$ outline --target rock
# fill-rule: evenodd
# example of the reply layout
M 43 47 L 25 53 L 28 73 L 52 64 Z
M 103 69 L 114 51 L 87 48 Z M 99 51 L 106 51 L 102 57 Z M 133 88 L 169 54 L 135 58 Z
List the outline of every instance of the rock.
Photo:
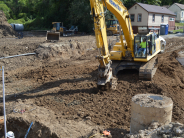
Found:
M 167 135 L 163 134 L 163 138 L 167 138 Z
M 145 138 L 144 135 L 145 134 L 140 134 L 139 133 L 138 138 Z
M 150 126 L 151 129 L 155 129 L 158 128 L 159 124 L 158 122 L 153 122 Z
M 145 132 L 143 130 L 139 130 L 139 134 L 143 134 Z
M 176 135 L 179 136 L 183 133 L 183 130 L 180 129 L 180 127 L 175 128 L 173 129 Z
M 89 116 L 86 117 L 87 120 L 91 120 L 91 117 Z

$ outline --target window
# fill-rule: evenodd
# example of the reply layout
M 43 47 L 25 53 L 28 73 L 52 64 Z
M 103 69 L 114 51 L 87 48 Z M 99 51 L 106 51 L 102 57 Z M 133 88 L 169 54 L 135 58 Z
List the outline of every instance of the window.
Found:
M 151 50 L 153 55 L 155 53 L 156 47 L 154 44 L 155 44 L 155 33 L 153 33 L 152 36 L 152 49 Z
M 170 18 L 170 21 L 174 21 L 174 18 Z
M 161 22 L 164 22 L 164 15 L 162 15 L 161 20 Z
M 174 12 L 174 13 L 176 16 L 177 18 L 177 12 Z
M 148 43 L 147 42 L 147 38 L 148 37 L 144 36 L 137 35 L 136 37 L 135 35 L 134 42 L 134 52 L 135 58 L 146 58 L 147 56 L 147 47 Z M 142 49 L 140 49 L 141 45 L 140 45 L 142 41 L 143 43 L 143 39 L 146 39 L 146 48 Z
M 136 15 L 132 14 L 130 15 L 131 21 L 132 22 L 134 22 L 134 16 Z
M 135 6 L 135 9 L 137 9 L 137 6 Z
M 142 20 L 142 14 L 138 14 L 138 17 L 137 22 L 141 22 Z
M 152 21 L 153 22 L 155 22 L 155 14 L 153 14 Z
M 113 20 L 112 23 L 112 25 L 117 24 L 118 24 L 118 21 L 117 20 Z

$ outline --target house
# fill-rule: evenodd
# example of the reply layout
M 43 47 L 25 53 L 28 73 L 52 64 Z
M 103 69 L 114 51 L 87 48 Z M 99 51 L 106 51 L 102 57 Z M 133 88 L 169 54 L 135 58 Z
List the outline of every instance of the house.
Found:
M 160 28 L 160 25 L 163 24 L 169 24 L 169 30 L 174 30 L 175 26 L 175 14 L 171 11 L 164 7 L 157 6 L 153 5 L 151 5 L 140 3 L 136 3 L 128 10 L 130 15 L 131 21 L 132 26 L 133 30 L 134 33 L 138 33 L 138 27 L 158 28 Z
M 168 9 L 173 12 L 175 13 L 176 17 L 176 22 L 184 22 L 184 5 L 183 4 L 175 3 L 168 8 Z

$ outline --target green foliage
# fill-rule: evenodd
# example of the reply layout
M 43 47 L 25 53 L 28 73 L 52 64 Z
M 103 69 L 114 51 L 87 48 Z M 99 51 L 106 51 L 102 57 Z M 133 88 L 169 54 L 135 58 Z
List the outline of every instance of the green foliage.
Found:
M 78 27 L 81 31 L 85 32 L 89 32 L 92 31 L 93 25 L 93 21 L 91 15 L 90 17 L 90 12 L 91 8 L 89 2 L 90 1 L 83 0 L 77 1 L 79 0 L 73 0 L 72 4 L 71 2 L 71 7 L 69 9 L 69 20 L 71 20 L 70 25 L 75 24 L 73 25 L 78 25 Z
M 9 7 L 1 1 L 0 6 L 0 10 L 2 10 L 5 14 L 7 19 L 11 18 L 10 17 L 10 11 L 11 11 Z
M 20 18 L 24 18 L 26 21 L 27 17 L 27 14 L 25 13 L 19 13 L 17 17 Z
M 15 20 L 12 19 L 8 20 L 8 23 L 13 23 L 22 24 L 22 22 L 18 20 Z
M 8 23 L 12 23 L 23 24 L 26 22 L 23 18 L 15 20 L 12 19 L 8 20 Z
M 65 27 L 68 29 L 73 25 L 78 26 L 79 30 L 79 31 L 86 32 L 93 32 L 93 19 L 91 15 L 90 14 L 91 9 L 90 6 L 90 1 L 88 0 L 0 0 L 0 10 L 3 10 L 7 18 L 9 23 L 20 23 L 24 24 L 26 30 L 40 29 L 47 28 L 51 29 L 52 27 L 52 22 L 63 22 Z M 137 2 L 149 4 L 160 5 L 170 5 L 176 2 L 179 3 L 184 4 L 184 0 L 121 0 L 127 9 L 128 9 L 132 6 Z M 111 12 L 107 10 L 106 14 L 106 19 L 114 19 L 115 17 Z

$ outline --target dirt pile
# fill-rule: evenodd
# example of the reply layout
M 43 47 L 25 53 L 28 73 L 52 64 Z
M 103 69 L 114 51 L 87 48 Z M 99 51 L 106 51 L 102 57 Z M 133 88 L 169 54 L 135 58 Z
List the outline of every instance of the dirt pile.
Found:
M 153 122 L 148 128 L 148 129 L 143 130 L 139 130 L 139 133 L 138 134 L 130 135 L 132 134 L 128 134 L 123 138 L 169 138 L 174 137 L 183 138 L 184 136 L 184 125 L 180 123 L 176 122 L 172 122 L 167 125 L 162 125 L 157 122 Z
M 0 38 L 7 37 L 11 37 L 15 36 L 16 33 L 12 27 L 7 21 L 7 19 L 3 11 L 0 10 Z
M 96 45 L 91 45 L 90 43 L 86 43 L 74 40 L 68 40 L 66 41 L 61 41 L 54 43 L 47 43 L 40 44 L 40 45 L 36 50 L 36 52 L 39 58 L 44 59 L 53 59 L 51 58 L 66 59 L 75 58 L 75 59 L 86 54 L 86 52 L 90 50 L 94 50 L 95 46 Z

